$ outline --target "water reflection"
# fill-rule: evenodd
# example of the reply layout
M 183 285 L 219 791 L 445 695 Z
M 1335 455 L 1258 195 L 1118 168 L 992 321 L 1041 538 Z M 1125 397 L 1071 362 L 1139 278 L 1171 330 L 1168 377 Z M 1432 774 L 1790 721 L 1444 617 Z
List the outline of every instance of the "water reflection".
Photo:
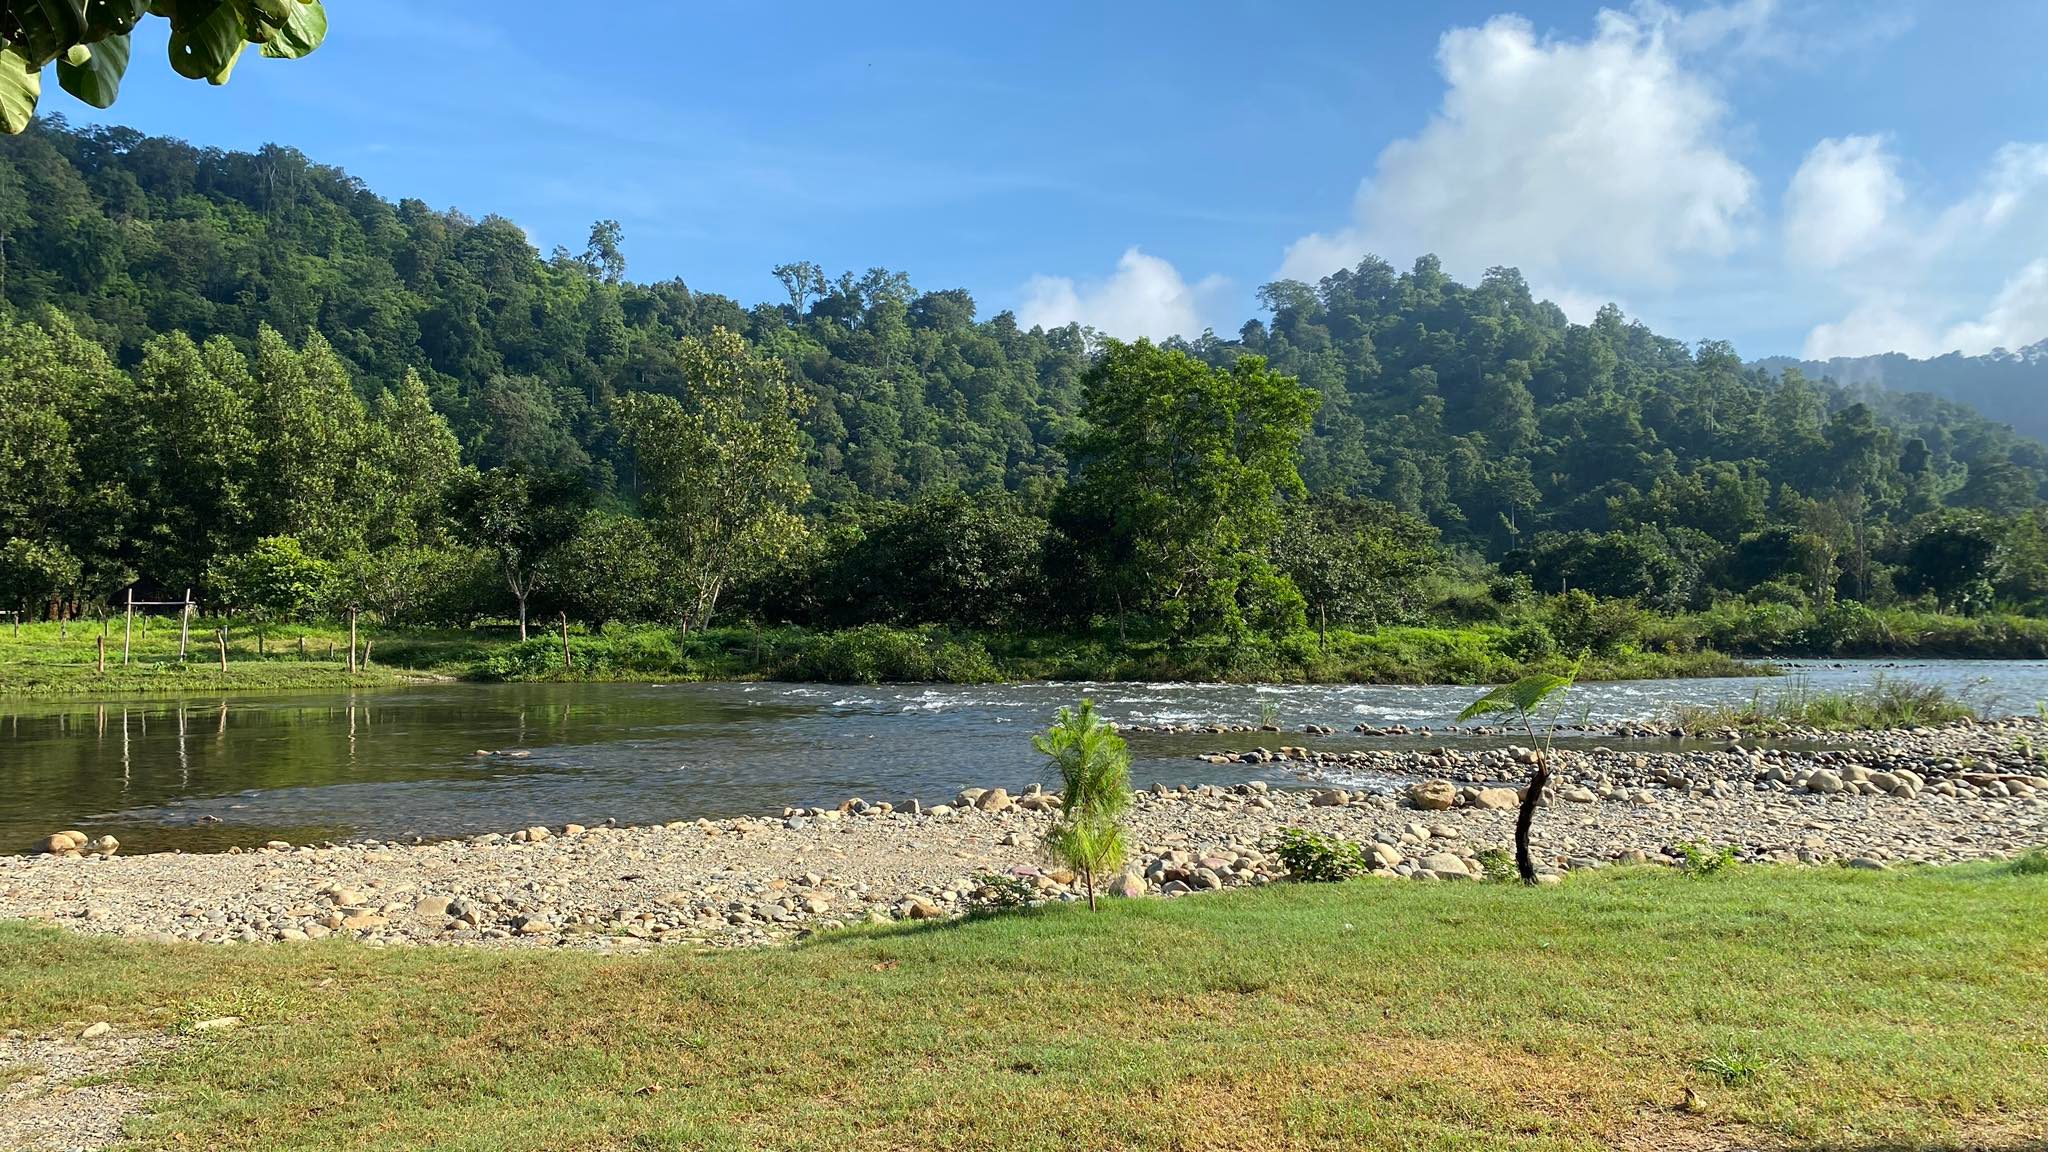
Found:
M 1116 683 L 1006 686 L 652 685 L 444 685 L 395 691 L 222 699 L 0 704 L 0 847 L 13 848 L 63 826 L 118 835 L 130 849 L 214 848 L 279 836 L 297 841 L 341 836 L 442 836 L 535 823 L 660 820 L 776 810 L 785 804 L 833 803 L 856 793 L 871 799 L 940 799 L 969 784 L 1023 784 L 1042 775 L 1026 735 L 1060 705 L 1088 693 L 1115 719 L 1134 724 L 1259 720 L 1269 706 L 1293 732 L 1310 722 L 1334 726 L 1340 736 L 1284 740 L 1335 748 L 1386 744 L 1343 732 L 1355 724 L 1444 725 L 1473 694 L 1469 688 L 1398 686 L 1233 686 Z M 1797 665 L 1794 679 L 1586 684 L 1574 693 L 1567 714 L 1597 722 L 1667 718 L 1676 704 L 1742 701 L 1805 687 L 1822 691 L 1860 686 L 1882 676 L 1941 684 L 1992 711 L 2030 711 L 2048 695 L 2048 662 Z M 1261 770 L 1195 763 L 1199 750 L 1278 743 L 1281 738 L 1141 735 L 1132 738 L 1138 783 L 1220 780 Z

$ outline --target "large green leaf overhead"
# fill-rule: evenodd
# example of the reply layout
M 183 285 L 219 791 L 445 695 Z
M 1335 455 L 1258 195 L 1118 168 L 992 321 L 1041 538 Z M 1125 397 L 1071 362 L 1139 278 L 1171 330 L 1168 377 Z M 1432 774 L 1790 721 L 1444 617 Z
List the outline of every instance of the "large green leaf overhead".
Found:
M 0 128 L 11 134 L 23 131 L 33 116 L 41 93 L 41 71 L 54 63 L 63 89 L 86 103 L 103 109 L 115 103 L 131 54 L 129 34 L 146 15 L 162 18 L 170 23 L 169 55 L 172 68 L 180 75 L 218 85 L 226 83 L 246 46 L 257 43 L 265 56 L 292 60 L 313 52 L 325 38 L 328 23 L 320 0 L 0 0 Z
M 57 61 L 57 73 L 61 86 L 73 96 L 97 108 L 109 108 L 117 98 L 121 81 L 129 62 L 131 51 L 129 35 L 119 34 L 91 44 L 76 45 L 67 56 Z

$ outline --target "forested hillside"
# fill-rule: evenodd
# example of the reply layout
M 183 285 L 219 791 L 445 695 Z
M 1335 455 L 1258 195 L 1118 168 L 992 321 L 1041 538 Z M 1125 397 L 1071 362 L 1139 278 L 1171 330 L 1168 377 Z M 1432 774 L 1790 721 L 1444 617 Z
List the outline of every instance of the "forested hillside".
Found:
M 1426 256 L 1404 273 L 1372 257 L 1315 285 L 1280 281 L 1261 290 L 1269 317 L 1169 347 L 1215 369 L 1217 412 L 1270 391 L 1258 361 L 1307 388 L 1298 461 L 1256 463 L 1258 517 L 1225 500 L 1217 514 L 1254 527 L 1238 547 L 1273 554 L 1271 573 L 1242 566 L 1210 600 L 1113 572 L 1146 562 L 1109 488 L 1073 481 L 1082 451 L 1104 456 L 1102 340 L 1079 327 L 1023 330 L 1008 311 L 984 319 L 963 289 L 920 290 L 898 271 L 829 274 L 801 260 L 776 268 L 788 298 L 748 305 L 673 281 L 632 281 L 619 227 L 599 221 L 584 252 L 538 253 L 514 223 L 385 197 L 287 147 L 242 154 L 49 119 L 0 144 L 0 281 L 8 307 L 0 533 L 21 582 L 85 602 L 132 582 L 230 593 L 260 540 L 275 570 L 284 543 L 375 588 L 387 613 L 469 581 L 476 612 L 509 611 L 521 564 L 575 540 L 584 560 L 532 587 L 593 619 L 664 615 L 703 590 L 661 591 L 651 549 L 702 542 L 659 539 L 657 504 L 689 495 L 646 471 L 663 414 L 628 395 L 702 402 L 692 363 L 769 386 L 772 361 L 787 367 L 802 478 L 777 483 L 810 522 L 731 577 L 748 611 L 791 620 L 982 624 L 1084 616 L 1239 624 L 1260 612 L 1261 580 L 1284 577 L 1303 594 L 1309 619 L 1386 621 L 1425 613 L 1416 590 L 1310 587 L 1345 562 L 1382 577 L 1392 556 L 1411 577 L 1495 561 L 1543 594 L 1573 587 L 1673 611 L 1736 595 L 1814 604 L 1923 597 L 1941 607 L 2035 604 L 2048 589 L 2037 512 L 2048 476 L 2048 450 L 1954 403 L 1748 369 L 1730 346 L 1660 337 L 1611 308 L 1576 326 L 1508 268 L 1459 285 Z M 561 514 L 553 538 L 491 543 L 534 500 Z M 459 556 L 482 545 L 497 558 L 461 579 Z M 1293 428 L 1292 399 L 1269 404 L 1277 427 Z M 1332 536 L 1358 544 L 1345 558 L 1317 551 Z M 1178 372 L 1140 356 L 1132 371 Z
M 1826 375 L 1846 385 L 1900 392 L 1929 393 L 1972 406 L 1988 418 L 2010 424 L 2021 433 L 2039 439 L 2048 439 L 2048 408 L 2041 402 L 2048 397 L 2048 338 L 2027 346 L 1970 356 L 1955 352 L 1921 360 L 1896 353 L 1856 357 L 1837 357 L 1824 361 L 1800 361 L 1786 356 L 1763 359 L 1758 366 L 1773 373 L 1794 366 L 1810 375 Z

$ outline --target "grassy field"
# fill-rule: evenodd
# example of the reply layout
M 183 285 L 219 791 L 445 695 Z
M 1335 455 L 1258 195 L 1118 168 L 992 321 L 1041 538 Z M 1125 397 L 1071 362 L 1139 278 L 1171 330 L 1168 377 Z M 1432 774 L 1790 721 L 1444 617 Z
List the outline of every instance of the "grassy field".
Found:
M 447 629 L 361 627 L 359 638 L 371 644 L 369 666 L 348 673 L 346 626 L 288 624 L 262 629 L 229 621 L 227 669 L 220 669 L 216 619 L 197 622 L 186 659 L 179 660 L 177 622 L 159 618 L 137 628 L 127 665 L 122 664 L 122 624 L 108 628 L 108 668 L 99 671 L 96 622 L 37 623 L 0 631 L 0 694 L 35 696 L 235 692 L 392 685 L 430 677 L 504 681 L 665 681 L 767 679 L 841 682 L 977 682 L 1033 680 L 1380 683 L 1488 683 L 1512 678 L 1535 666 L 1503 652 L 1505 630 L 1489 626 L 1389 628 L 1370 633 L 1333 632 L 1326 647 L 1314 637 L 1119 641 L 1113 636 L 996 635 L 873 626 L 828 632 L 789 627 L 725 627 L 681 637 L 671 628 L 649 625 L 572 630 L 567 664 L 558 630 L 541 626 L 523 643 L 509 624 Z M 1733 675 L 1756 669 L 1711 652 L 1666 653 L 1630 650 L 1589 660 L 1583 672 L 1590 679 Z
M 1064 907 L 947 924 L 833 933 L 786 952 L 601 958 L 581 954 L 374 949 L 335 943 L 222 950 L 87 939 L 18 924 L 0 927 L 0 1027 L 164 1029 L 227 1013 L 247 1017 L 245 1028 L 201 1034 L 135 1077 L 160 1100 L 135 1133 L 143 1147 L 386 1149 L 668 1148 L 1577 1150 L 1582 1149 L 2040 1149 L 2048 1126 L 2048 877 L 1990 863 L 1942 870 L 1742 869 L 1701 880 L 1649 868 L 1582 876 L 1554 889 L 1367 881 L 1113 904 L 1099 916 Z

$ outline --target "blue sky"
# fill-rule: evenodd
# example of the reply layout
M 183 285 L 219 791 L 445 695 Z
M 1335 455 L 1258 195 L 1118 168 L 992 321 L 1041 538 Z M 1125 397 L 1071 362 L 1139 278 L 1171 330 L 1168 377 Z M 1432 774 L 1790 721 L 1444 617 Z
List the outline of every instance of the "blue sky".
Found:
M 1732 339 L 1744 354 L 1982 351 L 2048 338 L 2048 83 L 2037 57 L 2048 36 L 2048 5 L 2012 0 L 1947 5 L 1924 0 L 1733 0 L 1720 4 L 1439 3 L 1121 3 L 642 6 L 677 14 L 663 23 L 609 26 L 559 4 L 426 5 L 386 0 L 329 0 L 334 32 L 318 54 L 297 63 L 248 58 L 224 90 L 175 79 L 147 42 L 119 105 L 99 118 L 231 149 L 283 142 L 357 174 L 379 193 L 515 219 L 542 247 L 580 247 L 592 219 L 619 218 L 635 279 L 669 278 L 750 302 L 779 295 L 770 267 L 802 258 L 836 269 L 901 268 L 920 288 L 968 287 L 987 314 L 1013 307 L 1029 322 L 1077 319 L 1125 336 L 1234 329 L 1256 311 L 1256 286 L 1284 273 L 1311 278 L 1371 250 L 1401 266 L 1432 250 L 1462 279 L 1506 262 L 1579 319 L 1608 299 L 1674 337 Z M 44 107 L 84 121 L 92 111 L 54 93 Z

